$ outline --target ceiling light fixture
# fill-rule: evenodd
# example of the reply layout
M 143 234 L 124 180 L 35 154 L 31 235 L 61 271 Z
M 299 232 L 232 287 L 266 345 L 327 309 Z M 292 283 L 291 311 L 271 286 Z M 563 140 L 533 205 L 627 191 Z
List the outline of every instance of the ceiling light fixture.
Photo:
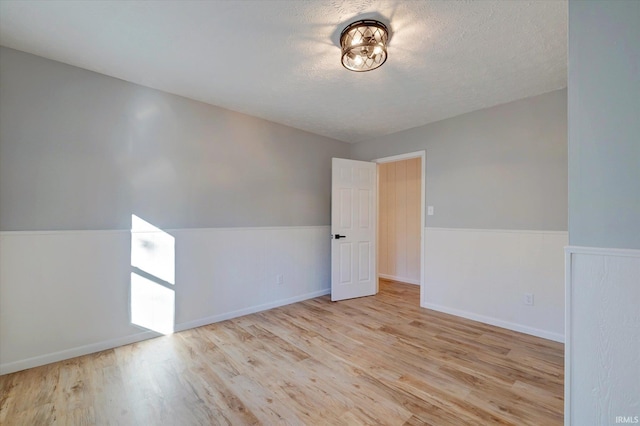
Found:
M 387 60 L 387 49 L 388 31 L 386 26 L 380 22 L 375 20 L 359 20 L 348 25 L 342 32 L 340 37 L 340 41 L 342 53 L 342 65 L 349 70 L 359 72 L 369 71 L 379 67 Z

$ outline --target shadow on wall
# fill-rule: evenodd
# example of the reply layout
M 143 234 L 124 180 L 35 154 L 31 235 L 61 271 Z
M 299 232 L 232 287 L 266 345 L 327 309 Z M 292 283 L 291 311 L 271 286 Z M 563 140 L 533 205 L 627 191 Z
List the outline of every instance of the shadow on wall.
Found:
M 131 324 L 166 335 L 174 332 L 175 318 L 175 240 L 173 236 L 136 216 L 132 214 L 131 239 L 131 251 L 130 312 Z

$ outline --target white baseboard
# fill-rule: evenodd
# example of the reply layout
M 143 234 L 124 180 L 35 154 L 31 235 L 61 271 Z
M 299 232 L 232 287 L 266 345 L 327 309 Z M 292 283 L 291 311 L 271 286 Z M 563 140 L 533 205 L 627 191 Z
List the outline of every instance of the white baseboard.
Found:
M 234 318 L 279 307 L 298 302 L 326 295 L 330 294 L 331 290 L 332 289 L 328 288 L 319 291 L 272 302 L 256 306 L 246 308 L 222 314 L 212 316 L 198 320 L 197 320 L 175 325 L 175 331 L 178 332 Z
M 43 355 L 5 364 L 0 364 L 0 375 L 8 374 L 19 371 L 98 352 L 134 343 L 161 336 L 162 334 L 151 331 L 145 331 L 136 334 L 87 345 L 71 348 L 66 350 Z M 175 331 L 178 332 L 238 317 L 274 308 L 330 294 L 330 288 L 318 291 L 268 303 L 205 318 L 180 324 L 176 324 Z
M 389 280 L 397 281 L 409 284 L 417 285 L 421 285 L 419 280 L 403 277 L 391 275 L 383 274 L 379 273 L 377 277 Z
M 138 342 L 162 335 L 152 331 L 145 331 L 136 334 L 87 345 L 81 346 L 17 361 L 8 363 L 0 364 L 0 375 L 7 374 L 56 362 L 105 350 L 121 346 Z
M 520 332 L 558 342 L 564 343 L 564 336 L 560 334 L 525 326 L 518 324 L 486 316 L 447 307 L 434 304 L 427 303 L 422 305 L 422 307 L 476 321 L 510 330 Z

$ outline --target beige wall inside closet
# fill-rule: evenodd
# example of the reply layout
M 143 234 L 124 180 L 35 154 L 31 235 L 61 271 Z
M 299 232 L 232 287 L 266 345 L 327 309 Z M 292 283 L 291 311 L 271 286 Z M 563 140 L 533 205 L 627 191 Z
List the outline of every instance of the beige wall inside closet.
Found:
M 420 245 L 421 231 L 420 227 L 421 173 L 421 158 L 414 158 L 401 161 L 380 164 L 379 173 L 379 249 L 378 254 L 379 274 L 382 277 L 415 284 L 420 284 Z

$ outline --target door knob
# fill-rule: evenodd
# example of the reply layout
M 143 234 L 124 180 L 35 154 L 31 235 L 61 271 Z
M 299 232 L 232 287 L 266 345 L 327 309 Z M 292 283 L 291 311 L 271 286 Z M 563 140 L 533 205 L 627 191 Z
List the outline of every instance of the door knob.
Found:
M 346 238 L 346 236 L 345 235 L 335 234 L 333 237 L 336 239 Z

